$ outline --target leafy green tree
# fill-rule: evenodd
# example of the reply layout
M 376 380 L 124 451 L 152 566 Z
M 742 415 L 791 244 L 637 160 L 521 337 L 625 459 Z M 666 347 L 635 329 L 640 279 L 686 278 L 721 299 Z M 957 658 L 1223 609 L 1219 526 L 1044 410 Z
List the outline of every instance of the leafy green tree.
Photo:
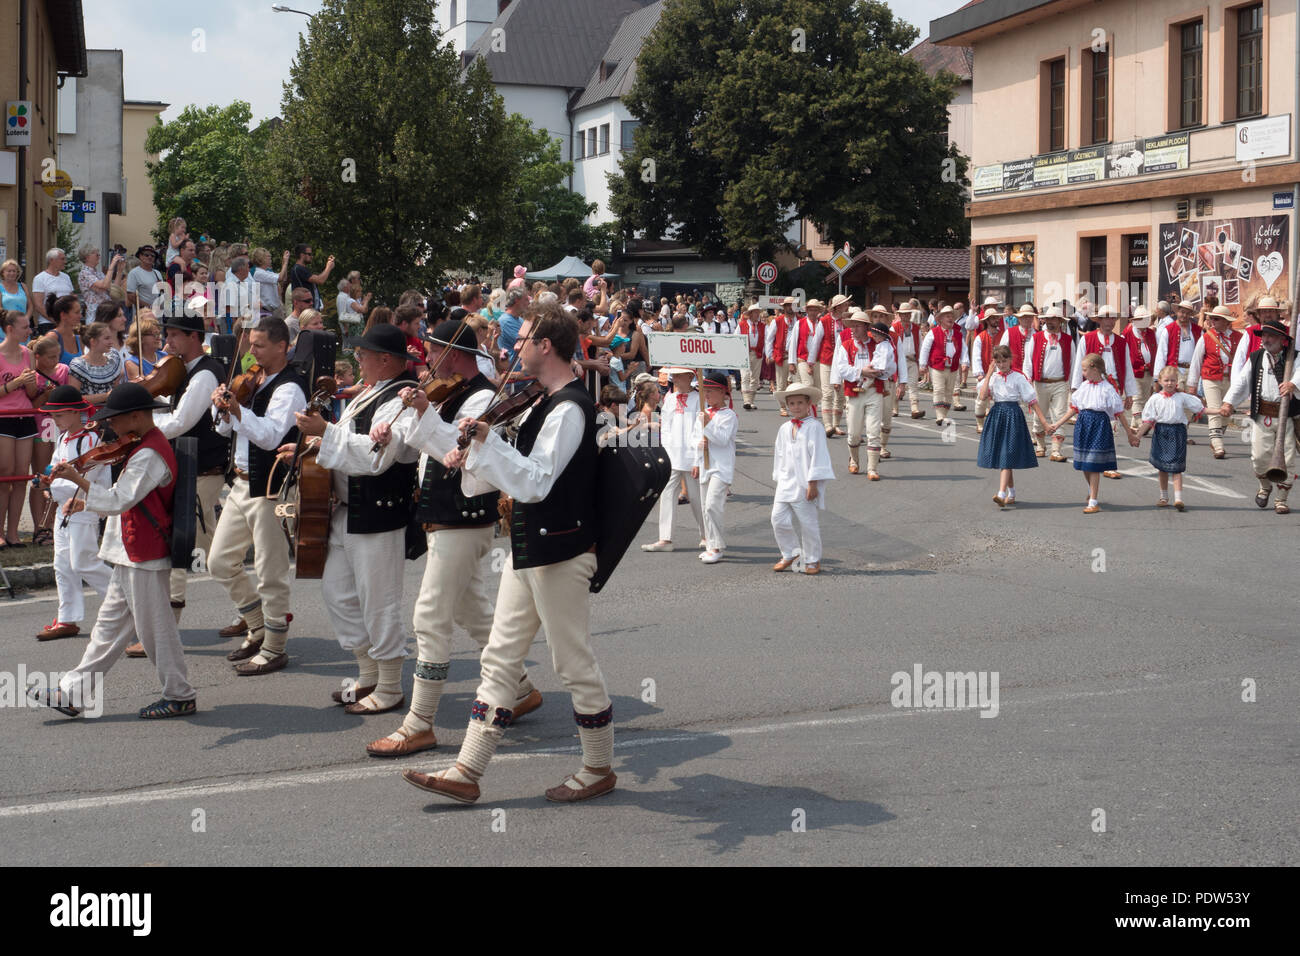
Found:
M 186 107 L 177 118 L 165 124 L 159 121 L 146 133 L 145 151 L 161 156 L 158 161 L 145 163 L 159 215 L 154 238 L 164 240 L 167 234 L 167 222 L 178 215 L 185 218 L 195 238 L 201 233 L 227 240 L 241 240 L 249 234 L 248 197 L 250 189 L 246 176 L 250 137 L 251 108 L 247 102 L 237 100 L 228 106 Z

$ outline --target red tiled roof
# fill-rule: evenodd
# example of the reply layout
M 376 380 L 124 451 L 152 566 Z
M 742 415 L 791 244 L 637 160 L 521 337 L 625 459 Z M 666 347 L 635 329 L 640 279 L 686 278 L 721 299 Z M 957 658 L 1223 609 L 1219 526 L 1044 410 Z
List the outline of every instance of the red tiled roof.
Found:
M 846 276 L 864 266 L 879 265 L 897 274 L 909 283 L 924 280 L 970 280 L 970 253 L 968 249 L 919 248 L 915 247 L 867 247 L 855 255 L 852 264 L 845 271 Z
M 907 52 L 907 56 L 915 60 L 933 77 L 941 70 L 946 70 L 957 75 L 961 80 L 968 81 L 972 79 L 973 61 L 973 50 L 969 47 L 938 46 L 930 42 L 928 38 L 921 41 Z

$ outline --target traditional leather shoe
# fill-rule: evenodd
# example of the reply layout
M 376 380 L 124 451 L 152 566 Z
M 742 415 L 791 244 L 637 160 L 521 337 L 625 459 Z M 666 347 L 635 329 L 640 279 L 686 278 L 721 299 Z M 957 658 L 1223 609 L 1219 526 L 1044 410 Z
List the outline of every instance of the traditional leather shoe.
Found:
M 1216 459 L 1223 459 L 1227 458 L 1225 450 L 1218 450 L 1213 453 L 1213 457 Z
M 773 572 L 779 572 L 787 570 L 793 565 L 795 560 L 794 558 L 788 559 L 783 559 L 774 564 L 772 568 Z
M 218 631 L 218 635 L 223 639 L 227 639 L 240 636 L 248 632 L 248 628 L 246 623 L 242 618 L 237 622 L 222 628 Z
M 264 664 L 258 664 L 250 660 L 236 665 L 234 669 L 239 676 L 253 676 L 271 673 L 282 669 L 288 664 L 288 657 L 286 652 L 282 652 L 270 659 Z
M 1285 515 L 1290 513 L 1289 506 L 1284 502 L 1279 501 L 1275 503 L 1274 509 L 1276 514 L 1281 515 Z
M 125 656 L 132 658 L 144 658 L 148 656 L 143 646 L 139 641 L 127 646 L 124 652 Z
M 354 686 L 346 690 L 346 693 L 350 694 L 350 699 L 344 699 L 345 691 L 342 687 L 332 692 L 331 697 L 335 703 L 344 704 L 351 704 L 364 698 L 374 691 L 377 685 L 370 685 L 361 687 Z
M 911 412 L 911 419 L 919 419 L 924 418 L 925 414 L 924 410 L 915 410 Z
M 803 573 L 809 575 L 816 575 L 821 573 L 821 569 L 819 564 L 809 564 L 805 566 Z
M 616 787 L 617 775 L 611 771 L 604 777 L 589 785 L 575 789 L 566 785 L 568 780 L 576 780 L 573 774 L 566 778 L 566 782 L 545 791 L 546 799 L 552 802 L 563 803 L 573 803 L 593 798 L 610 792 Z
M 59 623 L 58 621 L 46 626 L 37 634 L 37 641 L 45 641 L 57 639 L 65 637 L 76 636 L 79 632 L 79 626 L 75 624 Z
M 1036 449 L 1035 453 L 1036 457 L 1041 458 L 1045 457 L 1046 453 L 1045 449 Z
M 884 460 L 892 458 L 892 453 L 887 449 L 882 449 L 880 453 L 881 460 Z
M 881 481 L 881 476 L 877 472 L 873 471 L 869 471 L 867 475 L 869 481 Z
M 242 645 L 231 652 L 227 655 L 226 659 L 231 662 L 238 662 L 247 660 L 256 655 L 262 646 L 263 639 L 259 639 Z
M 534 688 L 530 693 L 523 698 L 516 701 L 512 709 L 512 722 L 519 720 L 522 717 L 538 709 L 543 704 L 543 698 L 539 691 Z
M 789 414 L 787 410 L 783 408 L 780 411 L 779 415 L 783 418 L 787 418 Z
M 1068 459 L 1058 453 L 1054 453 L 1050 457 L 1049 461 L 1056 462 L 1064 462 Z
M 1003 496 L 995 494 L 993 498 L 994 503 L 1000 507 L 1005 507 L 1006 503 L 1006 500 Z
M 1119 480 L 1123 476 L 1117 471 L 1112 471 L 1108 470 L 1103 472 L 1103 476 L 1109 479 Z
M 860 469 L 858 463 L 853 461 L 850 461 L 848 468 L 849 473 L 855 475 L 860 473 Z
M 421 789 L 450 799 L 463 804 L 473 804 L 479 799 L 480 790 L 476 782 L 463 783 L 449 780 L 429 774 L 406 770 L 402 775 L 406 781 Z
M 1181 500 L 1175 500 L 1174 505 L 1175 509 L 1180 512 L 1185 512 L 1185 503 Z
M 1100 507 L 1097 505 L 1088 505 L 1082 510 L 1086 514 L 1092 514 L 1100 512 Z
M 409 734 L 400 728 L 395 732 L 402 735 L 402 740 L 393 740 L 387 737 L 372 742 L 366 746 L 367 753 L 374 757 L 389 758 L 400 757 L 436 748 L 437 744 L 436 736 L 432 730 Z
M 954 411 L 965 411 L 968 407 L 964 404 L 954 403 L 952 407 Z
M 370 695 L 358 696 L 357 702 L 348 704 L 344 707 L 345 713 L 357 715 L 368 715 L 385 713 L 405 706 L 406 702 L 404 696 L 399 697 L 392 705 L 372 708 L 367 706 L 363 703 Z

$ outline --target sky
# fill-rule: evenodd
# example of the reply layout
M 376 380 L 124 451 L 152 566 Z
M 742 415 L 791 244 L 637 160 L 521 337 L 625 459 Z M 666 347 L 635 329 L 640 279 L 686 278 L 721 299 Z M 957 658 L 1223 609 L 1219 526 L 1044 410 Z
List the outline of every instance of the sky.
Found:
M 271 11 L 271 0 L 224 0 L 188 9 L 169 0 L 83 0 L 86 45 L 91 49 L 123 49 L 125 99 L 162 101 L 172 105 L 163 114 L 164 122 L 175 118 L 187 104 L 224 106 L 238 98 L 250 103 L 255 123 L 279 114 L 282 92 L 297 45 L 297 37 L 307 24 L 306 16 Z M 965 0 L 893 0 L 889 4 L 895 15 L 917 27 L 922 38 L 927 34 L 929 21 L 958 9 Z M 312 14 L 321 8 L 320 0 L 290 0 L 285 4 Z

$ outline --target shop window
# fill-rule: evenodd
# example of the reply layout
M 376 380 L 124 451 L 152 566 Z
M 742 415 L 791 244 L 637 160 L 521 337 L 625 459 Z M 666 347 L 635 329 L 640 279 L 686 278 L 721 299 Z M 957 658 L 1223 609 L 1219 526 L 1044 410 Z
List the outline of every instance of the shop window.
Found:
M 992 295 L 1010 306 L 1017 307 L 1027 302 L 1033 303 L 1034 275 L 1034 242 L 977 246 L 977 265 L 980 302 Z

